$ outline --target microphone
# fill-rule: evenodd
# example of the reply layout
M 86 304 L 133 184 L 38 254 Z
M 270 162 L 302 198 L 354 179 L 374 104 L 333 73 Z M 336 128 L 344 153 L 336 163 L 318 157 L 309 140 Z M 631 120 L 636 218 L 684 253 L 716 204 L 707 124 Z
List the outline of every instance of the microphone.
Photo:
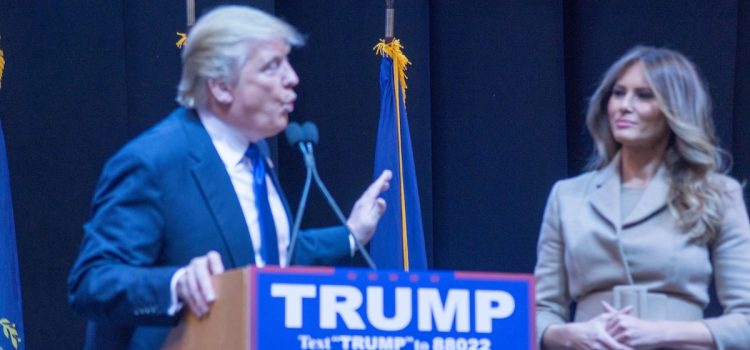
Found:
M 290 236 L 290 242 L 287 259 L 289 266 L 291 264 L 294 254 L 298 235 L 310 188 L 312 175 L 311 167 L 308 161 L 305 158 L 306 170 L 306 177 L 301 197 L 297 209 L 297 211 Z M 303 144 L 305 137 L 303 129 L 297 122 L 290 122 L 286 129 L 285 134 L 288 142 L 292 148 L 299 146 L 300 151 L 305 153 Z
M 308 121 L 304 123 L 301 127 L 305 137 L 305 139 L 313 143 L 313 144 L 317 144 L 319 140 L 319 134 L 317 126 L 313 123 Z
M 356 238 L 347 224 L 346 219 L 333 197 L 328 190 L 319 175 L 315 163 L 313 149 L 313 143 L 317 143 L 319 139 L 319 135 L 317 127 L 314 123 L 308 121 L 301 126 L 304 136 L 299 144 L 299 149 L 303 154 L 308 172 L 308 179 L 311 172 L 317 186 L 321 192 L 341 223 L 346 228 L 356 247 L 360 252 L 370 268 L 376 270 L 377 268 L 375 264 L 361 242 Z M 296 133 L 296 130 L 292 132 Z
M 302 124 L 301 129 L 303 135 L 301 141 L 300 146 L 300 150 L 303 154 L 304 159 L 307 166 L 315 171 L 316 167 L 313 152 L 313 144 L 317 144 L 319 139 L 319 135 L 317 127 L 314 123 L 308 121 Z
M 295 147 L 297 143 L 301 142 L 304 137 L 304 132 L 302 128 L 298 123 L 294 122 L 290 122 L 286 128 L 285 133 L 286 138 L 291 147 Z

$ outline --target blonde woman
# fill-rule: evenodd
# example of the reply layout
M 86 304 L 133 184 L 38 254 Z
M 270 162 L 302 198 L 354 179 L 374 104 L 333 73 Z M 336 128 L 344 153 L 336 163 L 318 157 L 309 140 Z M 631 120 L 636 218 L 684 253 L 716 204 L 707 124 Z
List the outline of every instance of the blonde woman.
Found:
M 591 99 L 587 115 L 587 126 L 594 140 L 595 152 L 591 172 L 555 183 L 548 200 L 540 233 L 536 270 L 537 335 L 541 349 L 750 349 L 750 227 L 741 186 L 737 181 L 725 175 L 727 157 L 717 144 L 711 119 L 710 97 L 694 65 L 680 53 L 661 48 L 635 47 L 610 67 Z M 709 302 L 708 287 L 713 278 L 724 315 L 705 319 L 702 312 Z M 569 309 L 575 301 L 575 317 L 571 319 Z

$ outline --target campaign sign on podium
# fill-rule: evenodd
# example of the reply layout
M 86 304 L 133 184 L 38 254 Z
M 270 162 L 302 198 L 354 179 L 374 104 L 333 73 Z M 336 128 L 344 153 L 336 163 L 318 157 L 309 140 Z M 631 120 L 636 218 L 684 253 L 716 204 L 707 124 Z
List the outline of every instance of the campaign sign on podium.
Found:
M 384 271 L 343 268 L 247 268 L 249 311 L 249 349 L 300 349 L 361 350 L 370 349 L 393 350 L 444 350 L 535 349 L 533 279 L 531 275 L 461 272 L 422 271 L 418 272 Z

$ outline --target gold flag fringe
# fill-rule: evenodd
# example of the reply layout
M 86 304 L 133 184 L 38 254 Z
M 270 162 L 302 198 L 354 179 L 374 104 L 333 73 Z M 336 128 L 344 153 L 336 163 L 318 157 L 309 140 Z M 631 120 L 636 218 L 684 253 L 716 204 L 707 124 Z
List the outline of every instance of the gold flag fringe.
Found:
M 5 63 L 4 54 L 2 50 L 0 50 L 0 88 L 2 88 L 2 80 L 3 72 L 5 67 Z
M 402 52 L 403 47 L 400 43 L 400 40 L 394 38 L 390 43 L 386 43 L 384 39 L 380 39 L 379 43 L 373 48 L 377 54 L 391 58 L 394 64 L 394 69 L 396 70 L 401 87 L 401 93 L 405 102 L 406 96 L 406 91 L 407 87 L 406 82 L 407 77 L 406 74 L 407 65 L 412 64 Z
M 179 37 L 178 41 L 176 43 L 177 48 L 180 49 L 183 47 L 186 42 L 187 38 L 187 34 L 182 32 L 178 32 L 176 33 Z

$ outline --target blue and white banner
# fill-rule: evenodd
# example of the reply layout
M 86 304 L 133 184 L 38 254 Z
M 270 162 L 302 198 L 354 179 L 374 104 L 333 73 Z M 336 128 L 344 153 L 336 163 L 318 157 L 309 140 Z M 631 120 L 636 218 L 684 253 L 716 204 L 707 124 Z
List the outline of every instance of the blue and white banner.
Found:
M 363 350 L 367 349 L 392 350 L 447 350 L 534 349 L 533 277 L 529 275 L 424 271 L 420 272 L 376 271 L 363 269 L 301 268 L 277 269 L 249 269 L 251 310 L 250 349 L 304 349 Z

